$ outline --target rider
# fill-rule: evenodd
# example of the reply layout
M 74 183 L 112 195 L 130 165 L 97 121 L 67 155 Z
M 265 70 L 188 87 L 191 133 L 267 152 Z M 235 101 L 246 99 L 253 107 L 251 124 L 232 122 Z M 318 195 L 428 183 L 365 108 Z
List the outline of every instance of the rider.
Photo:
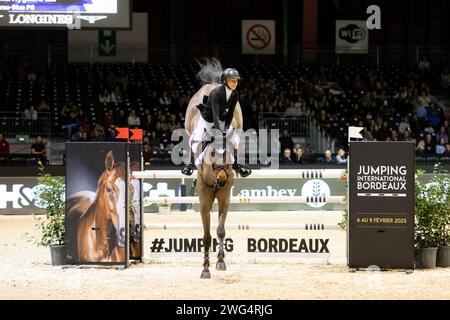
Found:
M 194 141 L 191 153 L 190 162 L 182 169 L 182 173 L 186 175 L 192 175 L 195 168 L 194 159 L 194 153 L 199 141 L 203 141 L 205 132 L 212 129 L 220 130 L 224 135 L 228 132 L 232 130 L 231 123 L 233 119 L 235 107 L 238 101 L 238 95 L 236 88 L 240 79 L 239 72 L 233 68 L 228 68 L 223 71 L 221 78 L 223 84 L 212 90 L 205 105 L 200 105 L 201 116 L 197 127 L 192 134 L 191 140 Z M 233 139 L 234 143 L 234 160 L 233 169 L 243 177 L 245 177 L 251 174 L 251 169 L 246 166 L 237 163 L 237 157 L 238 139 Z M 238 133 L 234 132 L 234 138 L 236 137 Z

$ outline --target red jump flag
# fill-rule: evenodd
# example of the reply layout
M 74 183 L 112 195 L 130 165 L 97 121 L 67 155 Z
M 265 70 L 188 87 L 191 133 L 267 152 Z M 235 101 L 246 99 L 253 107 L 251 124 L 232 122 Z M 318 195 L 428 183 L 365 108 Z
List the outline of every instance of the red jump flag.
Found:
M 129 137 L 129 128 L 116 128 L 116 129 L 118 132 L 117 137 L 116 135 L 115 139 L 127 139 L 128 141 Z
M 143 137 L 143 130 L 141 129 L 130 129 L 132 134 L 131 138 L 129 139 L 133 140 L 137 140 L 142 141 Z

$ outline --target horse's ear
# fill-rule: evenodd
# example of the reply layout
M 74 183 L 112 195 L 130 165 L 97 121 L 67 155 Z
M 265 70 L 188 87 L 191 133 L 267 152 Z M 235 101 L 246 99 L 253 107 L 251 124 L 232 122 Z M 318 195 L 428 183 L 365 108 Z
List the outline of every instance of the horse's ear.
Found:
M 105 166 L 108 171 L 111 171 L 113 169 L 114 165 L 114 156 L 112 151 L 109 151 L 107 155 L 106 154 L 105 162 Z

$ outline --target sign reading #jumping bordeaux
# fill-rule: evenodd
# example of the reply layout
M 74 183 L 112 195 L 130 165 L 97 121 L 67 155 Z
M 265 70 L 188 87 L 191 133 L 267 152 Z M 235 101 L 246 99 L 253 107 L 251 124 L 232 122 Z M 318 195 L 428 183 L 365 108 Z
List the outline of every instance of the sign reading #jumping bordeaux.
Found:
M 348 261 L 349 268 L 365 268 L 372 266 L 389 269 L 414 269 L 414 218 L 415 176 L 414 143 L 406 142 L 367 142 L 350 142 L 349 199 Z
M 96 143 L 84 143 L 66 143 L 66 150 L 67 163 L 66 168 L 66 218 L 65 222 L 66 234 L 66 249 L 68 262 L 72 264 L 128 264 L 129 249 L 128 220 L 129 211 L 128 204 L 128 166 L 129 162 L 127 154 L 128 147 L 127 143 Z

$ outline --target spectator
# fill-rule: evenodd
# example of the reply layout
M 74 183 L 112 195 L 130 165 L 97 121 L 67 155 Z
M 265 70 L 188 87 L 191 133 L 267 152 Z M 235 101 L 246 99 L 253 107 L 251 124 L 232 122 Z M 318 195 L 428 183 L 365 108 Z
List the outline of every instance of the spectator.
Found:
M 110 103 L 112 99 L 111 100 L 111 95 L 107 89 L 104 89 L 99 95 L 99 102 L 103 104 L 104 103 Z
M 438 131 L 442 123 L 443 119 L 443 113 L 441 107 L 436 104 L 435 102 L 431 102 L 428 111 L 428 118 L 429 124 L 433 129 L 436 133 Z
M 37 78 L 37 76 L 33 69 L 28 73 L 28 81 L 31 82 L 35 82 Z
M 37 121 L 38 117 L 38 114 L 36 110 L 35 110 L 33 106 L 29 106 L 31 107 L 29 109 L 25 109 L 24 113 L 24 117 L 26 120 L 30 120 Z
M 425 148 L 428 154 L 433 154 L 435 150 L 435 142 L 432 135 L 433 134 L 427 133 L 425 137 Z
M 105 141 L 105 134 L 104 129 L 100 124 L 96 124 L 93 130 L 91 131 L 90 136 L 90 140 L 93 141 Z
M 83 139 L 83 135 L 84 131 L 83 127 L 79 127 L 77 131 L 72 135 L 71 140 L 72 141 L 77 142 L 82 140 Z
M 68 101 L 62 108 L 60 113 L 61 117 L 61 121 L 64 123 L 67 123 L 69 120 L 70 113 L 71 113 L 74 108 L 74 107 L 71 101 Z
M 283 150 L 283 153 L 286 148 L 293 150 L 294 144 L 293 140 L 291 138 L 287 129 L 284 129 L 282 135 L 279 139 L 280 143 L 280 150 Z
M 305 160 L 303 156 L 303 149 L 301 147 L 297 147 L 295 150 L 295 152 L 292 159 L 295 164 L 305 164 Z
M 164 91 L 162 95 L 159 99 L 159 102 L 160 106 L 165 107 L 170 107 L 172 105 L 172 101 L 170 97 L 168 96 L 167 91 Z
M 288 108 L 286 109 L 285 113 L 285 117 L 294 117 L 296 112 L 296 110 L 294 106 L 294 102 L 292 101 L 291 101 Z
M 178 119 L 176 114 L 172 114 L 171 113 L 170 118 L 168 123 L 169 129 L 171 132 L 175 130 L 176 129 L 182 128 L 182 126 L 179 120 Z
M 81 135 L 81 140 L 80 138 L 79 142 L 87 142 L 91 141 L 89 136 L 87 132 L 83 130 L 82 134 Z
M 114 91 L 111 94 L 111 102 L 115 103 L 119 103 L 122 102 L 123 97 L 121 92 L 118 86 L 116 86 Z
M 31 149 L 31 153 L 34 154 L 44 154 L 46 151 L 46 146 L 41 136 L 37 136 L 37 137 L 34 144 L 32 144 Z
M 115 123 L 113 110 L 108 110 L 108 112 L 106 112 L 103 118 L 102 125 L 105 130 L 107 130 Z
M 75 107 L 74 106 L 71 110 L 66 123 L 63 126 L 63 128 L 67 129 L 68 138 L 69 140 L 72 138 L 73 134 L 73 132 L 77 129 L 78 125 L 78 114 L 79 112 L 77 108 Z
M 438 141 L 442 138 L 443 138 L 446 144 L 449 142 L 448 135 L 446 128 L 443 126 L 442 126 L 439 131 L 439 133 L 437 137 Z
M 280 160 L 280 164 L 287 165 L 289 165 L 294 164 L 294 163 L 291 158 L 291 149 L 287 148 L 285 150 L 284 148 L 283 154 Z
M 402 136 L 401 140 L 404 141 L 414 141 L 413 137 L 411 137 L 411 135 L 410 131 L 405 131 Z
M 430 97 L 429 96 L 425 90 L 423 90 L 421 91 L 421 95 L 418 99 L 418 104 L 419 106 L 428 107 L 431 101 Z
M 331 150 L 326 150 L 324 153 L 324 157 L 322 161 L 322 164 L 336 164 L 336 160 L 333 156 Z
M 448 142 L 445 146 L 445 151 L 443 155 L 444 156 L 450 157 L 450 145 Z
M 46 146 L 44 142 L 43 141 L 41 136 L 37 136 L 37 137 L 34 144 L 32 144 L 31 149 L 31 153 L 36 155 L 40 155 L 42 163 L 46 164 Z
M 439 142 L 436 146 L 436 147 L 435 151 L 437 155 L 441 155 L 445 153 L 446 149 L 446 146 L 445 148 L 446 143 L 444 139 L 445 138 L 441 138 L 440 137 Z
M 38 107 L 38 112 L 50 112 L 50 107 L 47 101 L 48 100 L 42 99 L 39 104 Z
M 407 130 L 411 131 L 410 124 L 409 125 L 409 120 L 408 116 L 405 116 L 400 123 L 398 129 L 399 133 L 403 134 L 406 130 Z
M 346 152 L 342 149 L 339 149 L 336 156 L 336 160 L 337 164 L 346 164 L 347 162 Z
M 416 148 L 416 156 L 419 157 L 426 157 L 430 155 L 430 152 L 426 149 L 425 145 L 425 141 L 422 139 L 418 141 Z
M 4 137 L 3 134 L 0 133 L 0 155 L 9 155 L 10 153 L 10 148 L 9 144 Z
M 152 116 L 151 114 L 147 114 L 143 125 L 143 129 L 150 133 L 154 131 L 156 126 Z
M 119 127 L 123 127 L 128 126 L 128 122 L 129 116 L 127 117 L 124 110 L 122 109 L 120 109 L 118 114 L 115 119 L 115 125 Z
M 143 146 L 143 159 L 145 164 L 150 164 L 150 159 L 152 155 L 151 149 L 149 145 L 150 144 L 145 143 Z
M 424 56 L 419 62 L 418 67 L 420 71 L 424 74 L 428 73 L 430 70 L 430 64 L 426 57 Z
M 128 118 L 128 125 L 131 127 L 139 127 L 141 124 L 140 119 L 136 114 L 134 110 L 132 110 Z

